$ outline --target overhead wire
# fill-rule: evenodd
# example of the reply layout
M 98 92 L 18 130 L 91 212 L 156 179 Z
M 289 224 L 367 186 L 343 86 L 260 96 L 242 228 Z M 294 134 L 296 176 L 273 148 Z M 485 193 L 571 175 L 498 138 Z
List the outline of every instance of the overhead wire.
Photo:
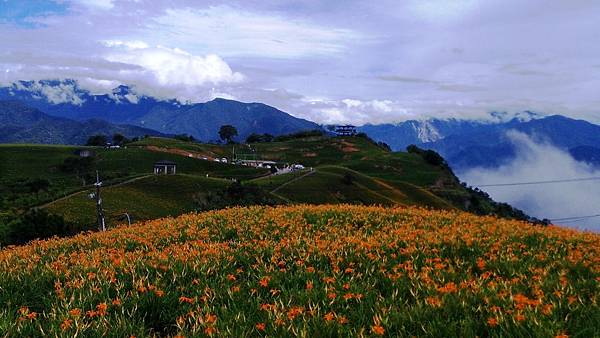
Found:
M 475 187 L 495 187 L 508 186 L 531 185 L 544 184 L 561 183 L 580 182 L 589 181 L 600 180 L 600 177 L 588 177 L 586 178 L 560 179 L 555 180 L 535 181 L 524 182 L 502 183 L 488 184 L 484 184 L 472 185 Z

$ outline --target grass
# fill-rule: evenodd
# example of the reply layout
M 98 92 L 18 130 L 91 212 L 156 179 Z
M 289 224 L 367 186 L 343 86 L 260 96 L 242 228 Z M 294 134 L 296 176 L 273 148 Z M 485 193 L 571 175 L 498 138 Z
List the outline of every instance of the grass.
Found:
M 82 180 L 73 173 L 65 173 L 60 170 L 60 166 L 67 157 L 72 157 L 75 150 L 82 147 L 43 145 L 0 145 L 0 195 L 5 199 L 0 201 L 7 207 L 27 208 L 48 202 L 76 191 L 86 189 L 82 184 Z M 154 161 L 169 160 L 177 163 L 178 172 L 193 175 L 225 178 L 250 179 L 258 177 L 268 173 L 266 169 L 257 169 L 191 158 L 177 154 L 153 151 L 140 147 L 130 147 L 126 149 L 114 149 L 92 148 L 96 153 L 96 160 L 91 172 L 98 170 L 103 180 L 108 183 L 138 176 L 152 173 Z M 50 183 L 49 189 L 43 192 L 27 194 L 21 192 L 15 193 L 9 190 L 10 186 L 31 178 L 40 178 L 47 179 Z M 86 184 L 93 183 L 88 180 Z
M 132 173 L 152 173 L 154 163 L 158 161 L 165 160 L 173 161 L 177 163 L 177 171 L 181 173 L 205 176 L 207 174 L 211 177 L 229 178 L 250 179 L 266 174 L 268 170 L 239 166 L 217 162 L 186 157 L 176 154 L 151 151 L 142 148 L 132 147 L 116 150 L 106 149 L 101 149 L 98 154 L 98 169 L 102 172 L 110 173 L 116 171 L 124 171 Z
M 318 172 L 277 190 L 275 198 L 291 203 L 351 203 L 367 205 L 418 205 L 444 209 L 453 208 L 450 204 L 427 191 L 425 187 L 439 178 L 443 171 L 428 165 L 415 155 L 400 153 L 389 153 L 362 138 L 335 138 L 311 137 L 283 142 L 264 143 L 253 145 L 260 157 L 275 159 L 280 162 L 301 163 L 307 166 L 318 165 Z M 255 178 L 267 171 L 190 158 L 186 156 L 229 157 L 233 146 L 210 145 L 163 138 L 147 138 L 129 145 L 127 149 L 97 149 L 97 166 L 101 173 L 114 177 L 130 177 L 135 174 L 148 173 L 154 162 L 163 159 L 177 162 L 179 172 L 200 177 L 232 177 L 251 180 L 269 191 L 273 190 L 308 171 L 270 177 Z M 160 189 L 153 189 L 146 179 L 112 189 L 105 189 L 104 200 L 106 209 L 116 216 L 127 212 L 137 219 L 147 219 L 180 214 L 193 209 L 192 193 L 185 189 L 194 185 L 179 178 L 160 185 Z M 49 207 L 50 211 L 64 216 L 67 220 L 86 225 L 95 223 L 93 202 L 82 193 L 56 203 Z M 354 181 L 349 185 L 341 182 L 345 174 L 353 175 Z M 245 145 L 236 145 L 238 154 L 244 152 Z M 75 149 L 69 148 L 67 155 Z M 186 181 L 195 180 L 189 176 Z
M 164 138 L 150 137 L 128 145 L 127 149 L 111 149 L 95 148 L 97 155 L 96 166 L 105 182 L 126 179 L 150 173 L 155 161 L 168 160 L 176 162 L 179 173 L 201 177 L 233 178 L 255 182 L 270 191 L 297 177 L 298 173 L 263 178 L 269 171 L 197 159 L 203 157 L 224 157 L 231 158 L 234 146 L 240 157 L 245 153 L 256 154 L 257 158 L 274 160 L 280 163 L 299 164 L 317 169 L 317 173 L 294 182 L 276 191 L 275 197 L 290 203 L 340 203 L 425 206 L 438 209 L 465 209 L 469 205 L 481 205 L 488 206 L 486 213 L 495 212 L 493 202 L 469 193 L 446 168 L 429 164 L 418 154 L 388 152 L 366 139 L 359 137 L 322 137 L 318 136 L 279 142 L 260 143 L 249 145 L 225 145 L 203 144 Z M 3 176 L 12 181 L 25 177 L 45 177 L 51 180 L 51 188 L 46 192 L 8 197 L 4 199 L 5 206 L 32 207 L 63 196 L 74 191 L 86 189 L 77 178 L 60 172 L 59 165 L 74 151 L 75 147 L 22 145 L 24 146 L 0 146 L 0 156 L 11 158 L 6 162 L 1 161 Z M 151 216 L 175 215 L 189 209 L 190 195 L 185 193 L 178 195 L 181 184 L 162 185 L 162 193 L 158 195 L 151 191 L 145 192 L 143 187 L 133 186 L 130 191 L 107 196 L 106 202 L 121 206 L 126 205 L 129 213 L 141 215 L 141 220 Z M 92 220 L 88 207 L 83 207 L 82 194 L 61 202 L 53 211 L 63 214 L 68 219 L 88 223 Z M 134 202 L 148 200 L 159 213 L 149 213 L 143 203 Z M 353 175 L 354 181 L 350 184 L 341 183 L 345 175 Z M 3 189 L 6 183 L 0 183 L 0 194 L 8 195 Z M 120 206 L 115 212 L 122 213 L 126 209 Z M 129 189 L 124 185 L 121 190 Z
M 252 181 L 269 190 L 277 189 L 277 195 L 293 203 L 325 204 L 346 203 L 369 205 L 417 205 L 443 209 L 453 209 L 452 205 L 421 188 L 413 185 L 394 182 L 390 183 L 341 166 L 324 165 L 317 167 L 313 174 L 302 177 L 308 170 L 291 174 L 257 179 Z M 351 182 L 344 181 L 345 176 L 351 176 Z
M 412 205 L 425 206 L 438 209 L 453 209 L 452 205 L 420 187 L 400 182 L 390 182 L 370 177 L 359 172 L 339 166 L 326 165 L 318 167 L 315 173 L 303 177 L 310 170 L 305 170 L 288 174 L 258 178 L 250 181 L 268 191 L 273 191 L 274 198 L 286 203 L 331 204 L 348 203 L 366 205 Z M 120 222 L 113 218 L 128 212 L 135 220 L 144 220 L 161 217 L 178 215 L 195 209 L 193 194 L 224 188 L 230 182 L 222 179 L 213 179 L 191 175 L 177 175 L 146 178 L 116 187 L 103 189 L 104 206 L 108 214 L 113 216 L 109 220 L 109 224 L 114 225 Z M 53 213 L 63 215 L 66 220 L 91 227 L 95 222 L 95 203 L 86 195 L 93 191 L 90 190 L 52 204 L 47 209 Z M 352 182 L 344 182 L 344 175 L 351 175 Z
M 231 152 L 232 148 L 218 145 L 206 144 L 191 142 L 168 138 L 153 137 L 149 137 L 133 143 L 129 144 L 130 147 L 157 147 L 167 149 L 178 149 L 187 151 L 191 153 L 203 153 L 215 157 L 231 157 Z
M 195 209 L 193 195 L 221 189 L 227 186 L 230 182 L 224 179 L 210 178 L 182 174 L 166 176 L 151 176 L 123 185 L 102 189 L 103 206 L 108 220 L 108 224 L 113 226 L 124 221 L 121 217 L 124 213 L 128 213 L 133 221 L 146 220 L 169 216 L 175 216 Z M 96 221 L 96 209 L 95 202 L 87 196 L 94 190 L 92 189 L 54 203 L 47 207 L 50 212 L 62 215 L 68 221 L 86 225 L 93 225 Z
M 111 231 L 33 243 L 0 251 L 0 331 L 9 336 L 99 337 L 104 336 L 274 336 L 336 336 L 553 337 L 558 336 L 591 337 L 600 335 L 600 235 L 552 227 L 538 227 L 519 222 L 472 215 L 455 211 L 434 211 L 417 208 L 342 206 L 311 206 L 238 208 L 157 220 Z
M 77 147 L 67 146 L 41 145 L 29 145 L 25 144 L 19 145 L 12 145 L 0 144 L 0 173 L 2 173 L 1 179 L 5 181 L 21 178 L 34 177 L 62 178 L 65 176 L 58 171 L 58 166 L 63 163 L 65 158 L 72 156 Z
M 262 158 L 281 162 L 300 163 L 308 167 L 314 167 L 327 164 L 340 164 L 348 161 L 359 160 L 368 154 L 374 156 L 386 153 L 387 152 L 371 143 L 365 139 L 356 137 L 346 138 L 312 137 L 308 138 L 298 139 L 282 142 L 259 143 L 251 145 Z

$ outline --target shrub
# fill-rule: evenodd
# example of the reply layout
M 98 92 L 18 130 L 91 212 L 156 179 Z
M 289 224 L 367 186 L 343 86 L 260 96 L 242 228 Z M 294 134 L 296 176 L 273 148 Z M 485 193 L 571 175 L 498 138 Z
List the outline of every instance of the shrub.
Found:
M 348 185 L 352 185 L 353 183 L 356 179 L 353 175 L 349 173 L 345 173 L 342 178 L 341 180 L 343 184 Z
M 419 155 L 428 163 L 435 166 L 448 167 L 447 163 L 443 157 L 433 150 L 425 150 L 420 148 L 415 145 L 409 145 L 406 149 L 408 153 L 416 154 Z
M 274 136 L 270 134 L 266 133 L 262 134 L 252 133 L 246 139 L 246 143 L 264 143 L 271 142 L 274 140 Z
M 310 137 L 315 137 L 322 136 L 325 134 L 323 130 L 317 129 L 313 130 L 310 130 L 297 132 L 292 134 L 282 135 L 275 137 L 274 141 L 281 142 Z
M 66 222 L 62 216 L 54 215 L 43 209 L 33 209 L 20 215 L 13 211 L 0 214 L 0 245 L 23 244 L 35 239 L 43 239 L 55 236 L 63 236 L 72 234 L 73 224 Z
M 193 197 L 198 210 L 213 210 L 233 206 L 269 205 L 276 205 L 278 202 L 271 197 L 265 190 L 258 186 L 253 184 L 243 184 L 239 182 L 235 182 L 226 188 L 220 191 L 197 194 Z
M 90 137 L 89 137 L 86 143 L 87 146 L 102 146 L 102 147 L 106 146 L 106 145 L 108 141 L 107 137 L 104 135 L 95 135 Z
M 181 134 L 173 136 L 174 139 L 183 141 L 188 142 L 194 142 L 197 140 L 191 135 L 184 134 Z
M 82 184 L 85 185 L 87 180 L 92 177 L 91 172 L 93 168 L 96 160 L 92 157 L 67 157 L 59 167 L 60 170 L 66 173 L 72 173 L 83 180 Z

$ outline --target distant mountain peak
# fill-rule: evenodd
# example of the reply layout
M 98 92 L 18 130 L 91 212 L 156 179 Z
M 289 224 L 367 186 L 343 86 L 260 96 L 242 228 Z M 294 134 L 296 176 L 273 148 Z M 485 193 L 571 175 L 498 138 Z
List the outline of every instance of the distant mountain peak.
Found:
M 84 95 L 81 95 L 87 93 L 79 87 L 77 81 L 68 79 L 66 80 L 55 80 L 21 81 L 14 82 L 8 89 L 10 95 L 17 97 L 24 92 L 30 93 L 31 97 L 38 100 L 46 100 L 53 104 L 58 104 L 67 103 L 78 106 L 81 106 L 85 101 Z
M 115 102 L 120 103 L 131 103 L 136 104 L 140 101 L 141 96 L 137 94 L 133 88 L 126 85 L 120 85 L 112 90 L 112 97 Z
M 424 143 L 429 142 L 434 142 L 444 137 L 434 125 L 429 121 L 411 121 L 410 124 L 416 133 L 419 140 Z
M 119 85 L 119 86 L 113 89 L 112 91 L 113 95 L 121 95 L 123 96 L 131 93 L 131 91 L 132 91 L 130 87 L 126 85 Z

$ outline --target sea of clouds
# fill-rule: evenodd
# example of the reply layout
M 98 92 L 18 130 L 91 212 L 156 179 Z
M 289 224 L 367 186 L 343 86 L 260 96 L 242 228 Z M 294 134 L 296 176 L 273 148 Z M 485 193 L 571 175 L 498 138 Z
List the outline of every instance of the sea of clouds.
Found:
M 532 182 L 595 177 L 600 177 L 600 168 L 595 168 L 586 163 L 576 161 L 567 151 L 558 148 L 546 141 L 535 139 L 519 132 L 509 131 L 508 137 L 517 149 L 517 156 L 508 163 L 495 169 L 474 168 L 458 174 L 462 180 L 473 186 L 487 184 L 499 184 L 519 182 Z M 509 203 L 531 215 L 539 218 L 556 219 L 600 214 L 600 180 L 556 183 L 548 184 L 526 185 L 491 187 L 480 188 L 485 191 L 495 200 Z M 565 226 L 600 232 L 600 217 L 566 222 L 554 222 Z

